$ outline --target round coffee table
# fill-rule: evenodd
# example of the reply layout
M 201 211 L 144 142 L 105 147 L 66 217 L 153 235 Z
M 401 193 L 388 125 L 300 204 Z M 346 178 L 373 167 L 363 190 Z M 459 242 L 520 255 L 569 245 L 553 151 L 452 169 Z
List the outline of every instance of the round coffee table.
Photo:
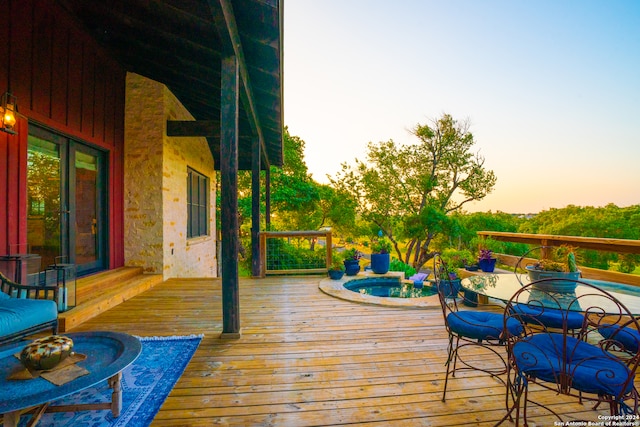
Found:
M 12 427 L 17 425 L 22 414 L 35 409 L 34 416 L 36 422 L 44 412 L 72 411 L 106 409 L 110 409 L 115 417 L 119 416 L 122 405 L 122 397 L 120 385 L 121 371 L 132 363 L 141 352 L 141 343 L 137 338 L 124 333 L 101 331 L 63 334 L 73 340 L 75 353 L 86 355 L 85 360 L 76 363 L 90 373 L 59 386 L 55 385 L 43 378 L 24 380 L 7 380 L 8 376 L 16 370 L 20 369 L 21 363 L 14 355 L 30 342 L 23 341 L 0 347 L 0 413 L 4 415 L 4 427 Z M 49 404 L 69 395 L 93 386 L 107 379 L 113 391 L 111 402 L 104 403 L 57 406 Z

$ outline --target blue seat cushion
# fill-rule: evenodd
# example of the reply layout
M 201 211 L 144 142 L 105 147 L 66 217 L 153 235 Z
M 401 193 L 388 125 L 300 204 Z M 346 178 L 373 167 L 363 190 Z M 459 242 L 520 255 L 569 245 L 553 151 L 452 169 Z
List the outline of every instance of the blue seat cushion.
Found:
M 513 353 L 519 372 L 547 382 L 556 383 L 557 379 L 564 377 L 572 377 L 571 384 L 573 389 L 588 393 L 619 396 L 624 388 L 624 393 L 630 392 L 633 387 L 634 379 L 629 380 L 630 371 L 623 361 L 606 352 L 598 347 L 570 336 L 553 333 L 540 333 L 528 337 L 516 343 L 513 348 Z M 566 348 L 563 348 L 563 339 L 566 339 Z
M 604 338 L 613 340 L 618 342 L 624 346 L 625 350 L 632 352 L 637 353 L 640 346 L 640 332 L 634 329 L 628 327 L 624 327 L 608 324 L 603 324 L 598 329 L 600 333 Z
M 567 325 L 567 330 L 579 329 L 583 326 L 584 316 L 582 313 L 575 311 L 561 310 L 552 308 L 548 308 L 536 305 L 518 304 L 513 306 L 515 312 L 522 315 L 522 320 L 527 323 L 540 324 L 550 328 L 561 329 L 565 320 Z
M 480 311 L 459 311 L 447 314 L 447 322 L 451 331 L 461 336 L 482 341 L 485 340 L 500 340 L 505 338 L 503 333 L 504 327 L 504 318 L 502 314 Z M 520 335 L 523 329 L 521 324 L 515 319 L 508 319 L 508 326 L 510 334 L 515 335 Z
M 12 298 L 4 299 L 0 299 L 0 337 L 20 332 L 26 329 L 52 321 L 56 319 L 58 314 L 56 302 L 49 300 L 41 300 Z

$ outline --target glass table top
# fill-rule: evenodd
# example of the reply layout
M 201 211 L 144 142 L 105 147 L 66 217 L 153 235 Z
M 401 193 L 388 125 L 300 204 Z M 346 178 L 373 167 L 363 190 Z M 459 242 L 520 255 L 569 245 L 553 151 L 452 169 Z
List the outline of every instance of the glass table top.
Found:
M 464 289 L 483 295 L 507 302 L 523 286 L 529 284 L 530 280 L 527 274 L 511 274 L 489 274 L 477 275 L 462 279 L 461 284 Z M 627 307 L 632 314 L 640 316 L 640 287 L 619 283 L 588 279 L 580 279 L 580 281 L 594 285 L 610 294 Z M 574 292 L 557 294 L 559 298 L 568 301 L 580 296 L 580 305 L 567 306 L 571 311 L 582 311 L 592 300 L 594 304 L 601 304 L 603 299 L 590 296 L 593 291 L 591 287 L 578 283 Z M 616 308 L 612 306 L 602 307 L 609 312 L 617 312 Z M 535 294 L 529 298 L 536 298 Z

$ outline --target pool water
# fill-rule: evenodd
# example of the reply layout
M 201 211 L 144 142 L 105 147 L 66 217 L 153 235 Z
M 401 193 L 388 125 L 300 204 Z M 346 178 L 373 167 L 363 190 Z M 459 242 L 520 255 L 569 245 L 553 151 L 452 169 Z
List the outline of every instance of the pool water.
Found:
M 612 292 L 616 292 L 622 294 L 636 296 L 640 296 L 640 287 L 636 286 L 613 282 L 604 281 L 592 279 L 579 279 L 585 282 L 590 283 L 606 291 Z
M 427 285 L 420 288 L 414 288 L 413 284 L 402 283 L 398 278 L 365 278 L 361 279 L 352 280 L 344 284 L 345 288 L 353 292 L 379 297 L 406 298 L 420 298 L 435 295 L 436 291 L 426 281 Z

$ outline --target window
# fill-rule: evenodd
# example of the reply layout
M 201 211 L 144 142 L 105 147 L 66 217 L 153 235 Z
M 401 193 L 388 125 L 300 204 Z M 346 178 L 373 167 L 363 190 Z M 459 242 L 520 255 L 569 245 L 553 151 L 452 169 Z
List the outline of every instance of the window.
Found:
M 209 178 L 188 167 L 187 188 L 187 209 L 188 213 L 187 228 L 187 238 L 191 238 L 195 237 L 208 235 L 208 224 L 209 220 L 208 209 L 209 202 L 208 198 L 209 190 Z

